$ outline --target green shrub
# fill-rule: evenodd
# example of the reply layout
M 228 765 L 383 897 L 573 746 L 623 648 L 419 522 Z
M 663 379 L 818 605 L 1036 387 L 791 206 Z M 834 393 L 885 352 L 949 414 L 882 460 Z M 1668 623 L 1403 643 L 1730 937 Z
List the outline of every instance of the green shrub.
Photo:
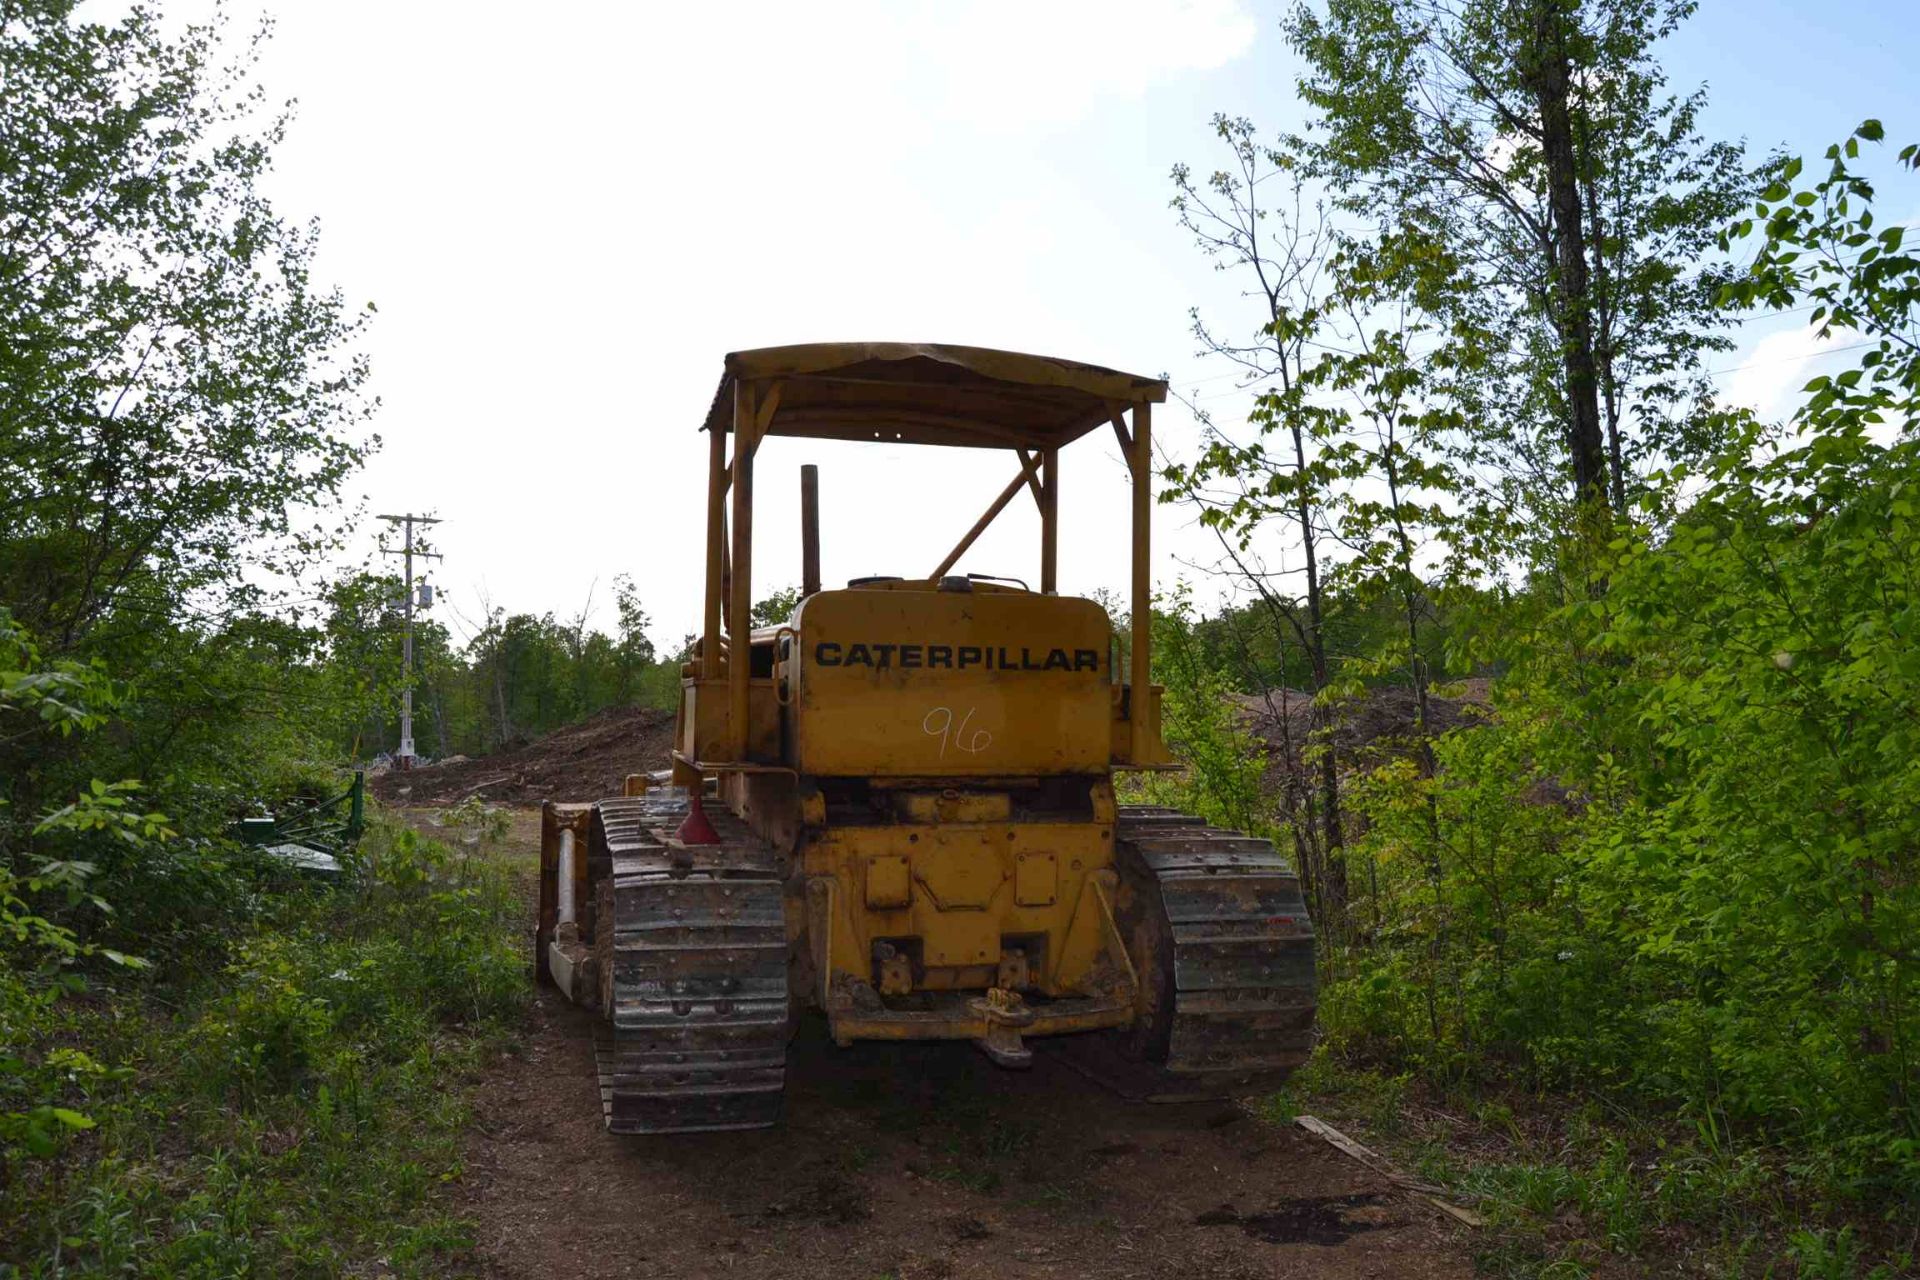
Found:
M 64 1070 L 60 1096 L 93 1116 L 96 1128 L 52 1161 L 15 1161 L 0 1222 L 0 1261 L 25 1275 L 200 1274 L 334 1275 L 379 1256 L 407 1274 L 468 1243 L 465 1229 L 436 1197 L 436 1188 L 457 1173 L 466 1106 L 458 1081 L 514 1026 L 528 987 L 518 944 L 521 903 L 499 865 L 461 858 L 411 830 L 376 821 L 364 843 L 354 884 L 271 895 L 253 923 L 230 941 L 225 967 L 171 993 L 172 1013 L 156 1017 L 134 991 L 81 1005 L 64 1001 L 53 1021 L 14 1022 L 17 1013 L 45 1013 L 23 1005 L 16 984 L 0 982 L 0 1022 L 43 1070 Z M 85 1069 L 56 1055 L 57 1041 L 85 1042 L 102 1065 Z

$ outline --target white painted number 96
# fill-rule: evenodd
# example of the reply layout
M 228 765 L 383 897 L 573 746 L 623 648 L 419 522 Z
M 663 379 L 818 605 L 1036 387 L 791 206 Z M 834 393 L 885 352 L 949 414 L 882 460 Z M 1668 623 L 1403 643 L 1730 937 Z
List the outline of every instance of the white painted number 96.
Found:
M 953 711 L 946 707 L 934 707 L 923 719 L 923 732 L 940 738 L 940 755 L 943 759 L 948 746 L 969 753 L 978 753 L 987 749 L 992 743 L 992 735 L 984 730 L 970 730 L 968 725 L 976 709 L 969 708 L 956 726 Z

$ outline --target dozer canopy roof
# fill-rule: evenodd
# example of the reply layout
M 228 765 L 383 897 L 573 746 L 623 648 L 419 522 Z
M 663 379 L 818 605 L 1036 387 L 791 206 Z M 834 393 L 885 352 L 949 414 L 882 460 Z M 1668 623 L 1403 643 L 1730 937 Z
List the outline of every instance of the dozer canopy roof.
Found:
M 732 428 L 734 389 L 742 382 L 771 384 L 764 396 L 779 394 L 764 434 L 902 443 L 994 447 L 1057 448 L 1108 422 L 1135 402 L 1164 402 L 1168 388 L 1164 381 L 1063 359 L 966 346 L 896 343 L 819 343 L 731 352 L 703 428 L 724 433 Z

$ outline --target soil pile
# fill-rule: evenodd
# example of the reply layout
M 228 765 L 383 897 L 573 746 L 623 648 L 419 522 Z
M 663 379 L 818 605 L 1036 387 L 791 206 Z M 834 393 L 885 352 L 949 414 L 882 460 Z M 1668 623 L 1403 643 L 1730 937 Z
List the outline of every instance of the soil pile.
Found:
M 1397 686 L 1371 689 L 1358 696 L 1336 702 L 1331 710 L 1330 736 L 1343 769 L 1376 766 L 1392 756 L 1410 753 L 1418 737 L 1418 710 L 1412 689 Z M 1275 768 L 1285 771 L 1298 771 L 1316 721 L 1310 692 L 1275 687 L 1259 695 L 1234 695 L 1250 732 L 1263 743 Z M 1438 685 L 1428 693 L 1429 726 L 1435 736 L 1484 721 L 1490 713 L 1489 679 L 1479 677 Z
M 642 708 L 612 708 L 540 738 L 478 758 L 453 757 L 444 762 L 404 772 L 391 771 L 370 779 L 375 795 L 384 802 L 413 805 L 448 805 L 476 795 L 491 803 L 536 805 L 547 799 L 585 801 L 621 795 L 626 775 L 668 768 L 675 719 L 671 712 Z

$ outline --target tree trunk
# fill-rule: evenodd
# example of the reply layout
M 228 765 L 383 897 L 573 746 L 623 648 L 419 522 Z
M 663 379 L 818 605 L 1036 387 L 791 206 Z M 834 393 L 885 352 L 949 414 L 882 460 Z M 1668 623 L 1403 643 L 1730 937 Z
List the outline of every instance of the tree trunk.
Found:
M 1536 0 L 1533 84 L 1540 115 L 1541 134 L 1555 247 L 1555 324 L 1561 347 L 1566 388 L 1568 442 L 1576 498 L 1582 505 L 1607 503 L 1607 468 L 1596 373 L 1585 229 L 1570 109 L 1570 70 L 1559 0 Z
M 494 668 L 494 688 L 498 718 L 498 744 L 503 746 L 512 738 L 512 727 L 508 715 L 508 706 L 503 673 L 501 669 L 501 664 L 496 657 Z
M 1223 530 L 1214 529 L 1225 553 L 1256 593 L 1273 628 L 1278 656 L 1277 674 L 1272 678 L 1258 669 L 1242 644 L 1243 662 L 1251 682 L 1261 686 L 1280 738 L 1280 755 L 1286 764 L 1280 798 L 1282 812 L 1293 840 L 1297 860 L 1296 867 L 1314 919 L 1324 921 L 1334 919 L 1330 869 L 1320 842 L 1322 827 L 1314 798 L 1321 785 L 1304 766 L 1305 749 L 1294 740 L 1288 707 L 1286 637 L 1290 633 L 1300 639 L 1303 649 L 1310 649 L 1307 628 L 1301 625 L 1291 605 L 1282 602 L 1261 578 L 1242 561 Z M 1343 906 L 1346 889 L 1345 866 L 1342 862 L 1339 889 Z M 1273 706 L 1273 688 L 1280 689 L 1280 706 Z M 1294 761 L 1302 761 L 1302 768 L 1296 772 Z M 1373 895 L 1378 906 L 1377 884 Z
M 1332 712 L 1319 698 L 1330 682 L 1324 631 L 1323 604 L 1311 503 L 1304 480 L 1307 466 L 1302 430 L 1297 421 L 1289 425 L 1302 484 L 1297 506 L 1307 585 L 1307 642 L 1316 698 L 1313 719 L 1320 752 L 1321 815 L 1326 872 L 1325 898 L 1331 917 L 1326 923 L 1331 933 L 1343 932 L 1348 902 L 1348 891 L 1340 801 L 1338 766 L 1332 731 Z
M 1613 294 L 1609 284 L 1605 225 L 1597 175 L 1600 166 L 1592 158 L 1591 122 L 1580 138 L 1582 167 L 1585 173 L 1585 199 L 1589 228 L 1588 242 L 1592 255 L 1592 313 L 1595 319 L 1594 349 L 1605 426 L 1611 505 L 1616 516 L 1623 519 L 1627 516 L 1627 493 L 1620 426 L 1621 413 L 1620 392 L 1614 366 L 1614 341 L 1617 316 Z

